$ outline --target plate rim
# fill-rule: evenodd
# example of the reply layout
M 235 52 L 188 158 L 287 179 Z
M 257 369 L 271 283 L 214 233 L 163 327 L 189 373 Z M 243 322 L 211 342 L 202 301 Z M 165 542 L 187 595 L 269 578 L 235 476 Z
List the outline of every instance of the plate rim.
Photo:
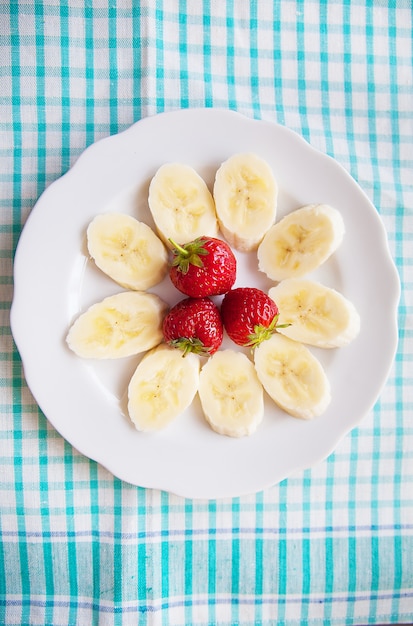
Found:
M 35 203 L 22 229 L 15 252 L 13 269 L 14 289 L 10 313 L 10 322 L 13 338 L 21 358 L 25 378 L 28 386 L 42 411 L 42 406 L 38 401 L 31 370 L 27 355 L 27 346 L 24 346 L 18 320 L 19 304 L 22 297 L 22 290 L 19 272 L 25 245 L 30 233 L 32 223 L 45 201 L 46 195 L 57 189 L 62 180 L 68 180 L 73 173 L 81 170 L 82 164 L 103 146 L 108 146 L 111 141 L 122 141 L 122 138 L 139 130 L 143 124 L 151 124 L 153 120 L 202 115 L 223 115 L 236 116 L 241 123 L 245 122 L 270 126 L 276 131 L 284 133 L 286 137 L 292 138 L 302 147 L 321 158 L 327 159 L 337 167 L 345 178 L 357 187 L 357 191 L 362 194 L 366 203 L 375 214 L 378 228 L 382 238 L 381 245 L 386 252 L 386 258 L 389 274 L 392 274 L 392 300 L 391 304 L 392 314 L 392 352 L 388 359 L 387 367 L 377 385 L 378 391 L 375 398 L 370 400 L 369 407 L 358 419 L 349 423 L 348 428 L 340 431 L 321 456 L 317 456 L 310 465 L 294 466 L 294 472 L 313 466 L 330 455 L 340 441 L 354 428 L 359 424 L 378 399 L 388 378 L 398 348 L 398 312 L 401 289 L 400 279 L 396 265 L 392 257 L 385 227 L 380 215 L 365 192 L 344 167 L 337 161 L 313 146 L 303 137 L 293 130 L 279 123 L 250 118 L 241 113 L 229 109 L 213 108 L 192 108 L 158 113 L 139 120 L 117 134 L 101 138 L 86 148 L 79 156 L 67 172 L 51 183 L 43 192 Z M 198 498 L 213 498 L 232 497 L 251 493 L 251 488 L 244 491 L 241 487 L 225 494 L 205 493 L 199 496 L 192 490 L 175 488 L 171 485 L 141 484 L 148 481 L 132 481 L 121 476 L 111 464 L 85 451 L 64 434 L 61 435 L 77 450 L 87 457 L 94 460 L 110 471 L 114 475 L 134 485 L 165 490 L 183 497 Z M 291 474 L 290 470 L 285 476 L 274 480 L 270 478 L 252 491 L 257 491 L 278 483 Z M 46 417 L 56 430 L 60 431 L 51 417 L 44 411 Z

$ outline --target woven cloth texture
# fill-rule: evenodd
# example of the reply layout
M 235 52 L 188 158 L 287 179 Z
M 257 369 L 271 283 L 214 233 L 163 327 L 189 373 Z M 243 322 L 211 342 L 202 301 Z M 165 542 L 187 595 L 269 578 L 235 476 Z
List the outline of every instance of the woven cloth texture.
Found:
M 0 235 L 1 241 L 0 486 L 0 623 L 8 625 L 85 625 L 267 626 L 392 624 L 413 622 L 413 133 L 412 10 L 411 1 L 357 0 L 252 0 L 248 2 L 209 0 L 61 0 L 0 2 Z M 155 113 L 191 107 L 231 108 L 249 117 L 280 123 L 298 132 L 313 146 L 335 158 L 352 175 L 376 207 L 384 223 L 403 289 L 399 309 L 399 347 L 389 378 L 376 405 L 326 460 L 261 492 L 237 498 L 206 501 L 189 500 L 164 492 L 132 486 L 112 476 L 107 470 L 80 454 L 55 431 L 38 407 L 25 381 L 21 361 L 10 332 L 9 313 L 13 295 L 13 258 L 20 233 L 35 202 L 48 185 L 65 173 L 89 144 L 125 129 L 138 120 Z

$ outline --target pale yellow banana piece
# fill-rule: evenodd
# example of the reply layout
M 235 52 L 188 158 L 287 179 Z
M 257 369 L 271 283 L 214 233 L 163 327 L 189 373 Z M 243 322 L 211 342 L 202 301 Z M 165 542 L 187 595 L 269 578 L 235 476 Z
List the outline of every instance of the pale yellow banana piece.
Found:
M 245 354 L 228 349 L 219 351 L 209 358 L 201 370 L 199 388 L 199 394 L 204 415 L 213 430 L 221 434 L 236 437 L 251 435 L 256 429 L 263 417 L 264 408 L 263 399 L 263 388 L 259 381 L 253 364 Z
M 128 388 L 128 412 L 131 420 L 137 429 L 141 431 L 156 431 L 165 427 L 189 407 L 198 389 L 200 364 L 199 356 L 189 352 L 184 358 L 181 351 L 170 347 L 165 344 L 161 344 L 156 348 L 150 351 L 143 357 L 131 379 Z
M 257 250 L 259 270 L 265 273 L 270 279 L 278 282 L 287 278 L 300 277 L 316 269 L 334 253 L 342 242 L 345 230 L 342 217 L 338 210 L 325 204 L 314 204 L 305 206 L 292 212 L 271 227 L 263 239 Z
M 163 319 L 168 307 L 157 295 L 144 292 L 129 291 L 110 296 L 93 305 L 76 319 L 70 329 L 66 339 L 69 346 L 77 355 L 84 358 L 99 359 L 115 359 L 137 354 L 152 348 L 160 343 L 163 339 L 162 326 Z
M 203 179 L 192 167 L 179 163 L 166 163 L 159 168 L 150 183 L 148 201 L 150 210 L 159 235 L 167 245 L 171 246 L 169 239 L 179 244 L 184 244 L 204 235 L 213 237 L 217 237 L 218 227 L 214 201 L 212 195 Z
M 223 162 L 216 173 L 213 192 L 220 228 L 228 243 L 239 251 L 246 252 L 256 249 L 265 234 L 273 224 L 276 217 L 278 189 L 272 170 L 267 162 L 253 153 L 238 153 Z
M 323 348 L 343 347 L 349 343 L 358 335 L 360 328 L 360 317 L 354 305 L 339 292 L 320 283 L 312 280 L 295 278 L 285 280 L 269 290 L 269 295 L 277 304 L 279 311 L 278 324 L 282 326 L 277 331 L 290 338 L 311 345 Z M 283 324 L 291 324 L 283 329 Z
M 325 411 L 331 400 L 329 381 L 321 364 L 307 347 L 277 333 L 261 343 L 254 351 L 254 361 L 258 377 L 267 393 L 279 407 L 294 417 L 305 419 L 311 419 L 320 415 Z
M 87 231 L 87 243 L 89 253 L 99 268 L 116 282 L 127 289 L 140 290 L 146 290 L 160 282 L 164 277 L 168 269 L 168 255 L 164 244 L 148 225 L 135 219 L 130 215 L 118 213 L 108 213 L 96 216 L 89 225 Z

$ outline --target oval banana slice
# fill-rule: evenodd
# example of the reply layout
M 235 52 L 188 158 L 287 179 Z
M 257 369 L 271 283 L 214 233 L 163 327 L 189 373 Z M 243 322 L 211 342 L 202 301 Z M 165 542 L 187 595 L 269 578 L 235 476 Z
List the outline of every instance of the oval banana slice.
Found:
M 279 309 L 279 315 L 278 322 L 280 326 L 278 332 L 294 340 L 322 348 L 329 348 L 342 347 L 348 344 L 358 335 L 360 328 L 360 317 L 354 305 L 340 293 L 315 281 L 297 278 L 284 280 L 269 290 L 269 296 L 276 302 Z M 283 329 L 283 324 L 291 324 Z
M 258 377 L 267 393 L 279 407 L 294 417 L 305 419 L 311 419 L 320 415 L 325 411 L 331 400 L 330 385 L 321 363 L 316 358 L 304 345 L 279 334 L 275 334 L 269 339 L 263 342 L 254 352 L 254 361 Z
M 131 379 L 128 388 L 128 410 L 130 418 L 137 429 L 141 431 L 156 431 L 165 427 L 185 410 L 191 403 L 198 389 L 200 364 L 199 357 L 191 352 L 184 357 L 180 351 L 162 344 L 149 352 L 143 357 Z
M 316 269 L 334 253 L 342 242 L 345 230 L 342 217 L 338 210 L 325 204 L 307 205 L 288 214 L 277 223 L 271 227 L 264 237 L 257 250 L 259 270 L 265 273 L 270 279 L 278 282 L 287 278 L 300 277 Z
M 216 174 L 213 192 L 219 224 L 222 232 L 228 243 L 239 251 L 246 252 L 257 248 L 264 235 L 273 224 L 276 216 L 278 189 L 273 173 L 267 162 L 253 153 L 240 153 L 234 155 L 221 164 Z
M 80 357 L 95 359 L 114 359 L 134 355 L 152 348 L 160 343 L 163 339 L 162 326 L 163 319 L 168 307 L 157 295 L 144 292 L 130 291 L 110 296 L 93 305 L 76 319 L 69 330 L 66 340 L 69 347 Z
M 160 236 L 169 247 L 170 245 L 169 238 L 179 244 L 184 244 L 205 235 L 206 236 L 217 237 L 218 227 L 214 200 L 205 182 L 192 167 L 178 163 L 166 163 L 159 168 L 150 183 L 148 201 L 150 210 Z
M 89 225 L 87 231 L 87 244 L 89 253 L 99 268 L 120 285 L 128 289 L 145 290 L 159 283 L 164 277 L 168 269 L 168 256 L 166 248 L 162 242 L 148 225 L 135 219 L 131 215 L 116 213 L 109 213 L 96 216 Z
M 228 349 L 216 352 L 203 367 L 200 374 L 199 393 L 201 404 L 205 417 L 212 429 L 220 434 L 236 437 L 251 435 L 256 429 L 263 417 L 264 410 L 262 385 L 259 381 L 253 364 L 245 354 Z

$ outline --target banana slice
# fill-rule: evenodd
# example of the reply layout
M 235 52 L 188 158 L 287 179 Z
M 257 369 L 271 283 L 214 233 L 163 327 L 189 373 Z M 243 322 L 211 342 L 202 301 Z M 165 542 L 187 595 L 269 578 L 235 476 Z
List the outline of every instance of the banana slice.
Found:
M 278 189 L 273 173 L 268 163 L 253 153 L 240 153 L 232 156 L 221 165 L 216 174 L 213 192 L 219 224 L 222 232 L 228 243 L 239 251 L 246 252 L 257 248 L 264 235 L 273 224 L 276 216 Z
M 263 401 L 263 390 L 252 363 L 245 354 L 228 349 L 216 352 L 203 367 L 200 374 L 199 393 L 202 408 L 205 416 L 212 429 L 220 434 L 236 437 L 251 435 L 256 429 L 263 417 L 264 408 Z
M 145 290 L 160 282 L 166 274 L 168 267 L 168 257 L 166 248 L 161 241 L 148 225 L 138 221 L 130 215 L 117 213 L 109 213 L 96 216 L 89 225 L 87 231 L 87 243 L 89 253 L 99 268 L 116 282 L 127 289 L 140 290 Z
M 270 279 L 278 282 L 287 278 L 300 277 L 314 270 L 327 260 L 329 256 L 335 252 L 341 243 L 345 232 L 344 223 L 341 215 L 337 209 L 324 204 L 314 204 L 305 206 L 290 213 L 270 228 L 257 250 L 259 270 L 265 273 Z
M 179 244 L 184 244 L 204 235 L 217 237 L 218 228 L 214 200 L 205 182 L 191 166 L 178 163 L 166 163 L 158 169 L 150 184 L 148 201 L 150 210 L 160 236 L 169 247 L 170 245 L 169 238 Z
M 98 359 L 114 359 L 133 355 L 152 348 L 163 340 L 162 327 L 163 318 L 167 310 L 167 305 L 156 295 L 143 292 L 131 291 L 110 296 L 93 305 L 76 319 L 69 331 L 66 340 L 70 348 L 80 357 Z
M 332 348 L 345 346 L 356 337 L 360 329 L 360 317 L 353 304 L 340 293 L 315 281 L 304 279 L 293 278 L 284 280 L 269 290 L 269 296 L 276 302 L 279 309 L 278 324 L 282 325 L 277 331 L 294 340 L 322 348 Z M 283 324 L 291 324 L 283 329 Z
M 130 418 L 137 429 L 141 431 L 156 431 L 165 427 L 190 405 L 198 389 L 200 364 L 199 358 L 196 354 L 189 353 L 183 358 L 180 351 L 162 344 L 149 352 L 143 357 L 131 379 L 128 388 L 128 410 Z
M 331 399 L 329 382 L 321 364 L 303 344 L 294 341 L 277 333 L 267 340 L 263 342 L 254 350 L 254 361 L 258 377 L 267 393 L 279 407 L 294 417 L 305 419 L 311 419 L 322 414 L 329 404 Z

